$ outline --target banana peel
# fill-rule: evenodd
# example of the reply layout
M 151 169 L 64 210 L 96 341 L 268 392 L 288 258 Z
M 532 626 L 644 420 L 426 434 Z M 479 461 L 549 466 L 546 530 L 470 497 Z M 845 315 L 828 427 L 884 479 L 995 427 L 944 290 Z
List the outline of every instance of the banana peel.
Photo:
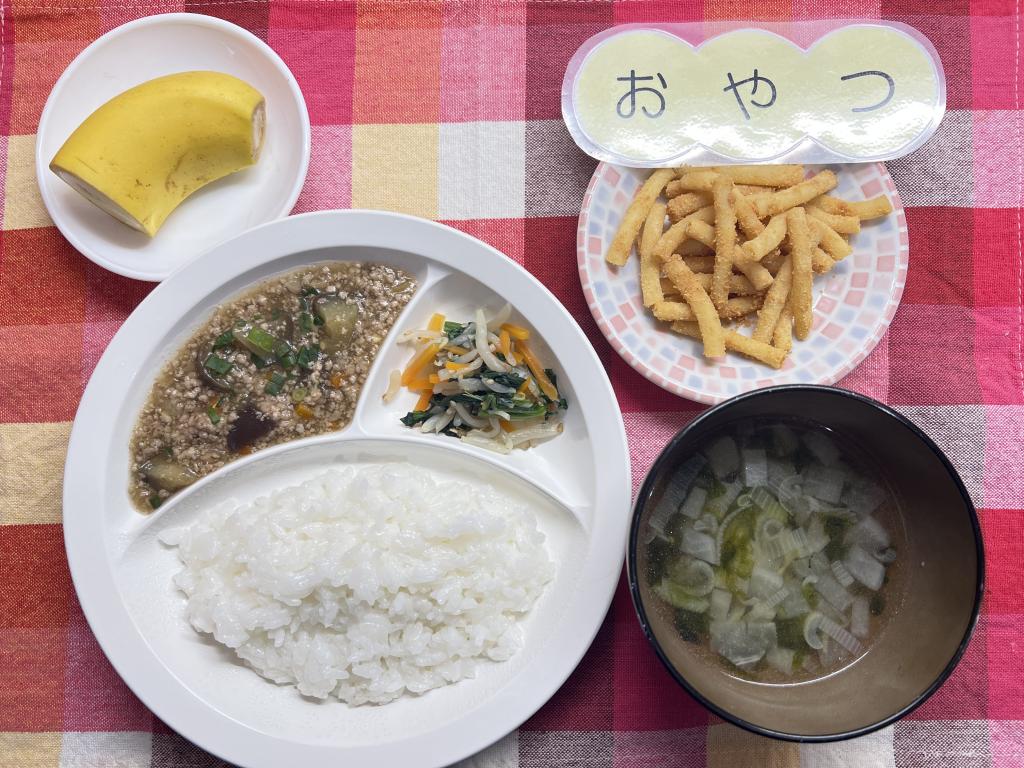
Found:
M 100 208 L 132 228 L 154 236 L 171 212 L 195 191 L 216 180 L 257 163 L 262 148 L 266 123 L 265 100 L 258 90 L 236 77 L 219 72 L 197 71 L 174 74 L 150 80 L 119 94 L 95 110 L 68 138 L 48 166 L 60 178 Z

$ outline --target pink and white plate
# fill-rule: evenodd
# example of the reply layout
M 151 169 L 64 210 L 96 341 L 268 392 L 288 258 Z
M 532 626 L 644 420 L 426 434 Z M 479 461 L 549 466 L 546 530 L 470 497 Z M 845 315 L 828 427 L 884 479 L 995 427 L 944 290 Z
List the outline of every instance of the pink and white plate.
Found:
M 640 296 L 638 262 L 634 254 L 625 267 L 616 268 L 604 262 L 605 253 L 632 198 L 649 171 L 601 163 L 594 173 L 583 200 L 577 235 L 578 268 L 585 297 L 599 328 L 623 359 L 649 380 L 674 394 L 711 405 L 756 388 L 793 383 L 833 384 L 854 369 L 880 341 L 896 312 L 906 281 L 909 251 L 905 213 L 891 177 L 882 163 L 835 167 L 840 183 L 834 194 L 847 200 L 863 200 L 885 193 L 890 199 L 895 211 L 884 219 L 864 223 L 861 231 L 850 239 L 855 251 L 827 275 L 814 280 L 814 320 L 812 333 L 805 341 L 794 341 L 793 349 L 782 369 L 776 370 L 731 353 L 718 362 L 703 359 L 700 342 L 672 333 L 644 309 Z

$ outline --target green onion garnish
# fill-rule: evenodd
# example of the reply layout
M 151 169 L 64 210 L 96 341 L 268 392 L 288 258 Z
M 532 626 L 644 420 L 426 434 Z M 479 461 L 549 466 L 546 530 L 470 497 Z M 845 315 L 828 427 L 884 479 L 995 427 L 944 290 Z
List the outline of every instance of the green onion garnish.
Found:
M 279 341 L 274 349 L 274 355 L 283 368 L 287 370 L 293 367 L 296 363 L 296 357 L 294 348 L 288 341 Z
M 302 331 L 307 332 L 312 331 L 315 327 L 313 315 L 309 312 L 304 311 L 299 314 L 299 324 Z
M 293 390 L 291 394 L 291 398 L 294 403 L 301 403 L 308 393 L 308 390 L 302 387 L 298 387 Z
M 213 349 L 218 349 L 229 346 L 234 342 L 234 334 L 230 331 L 226 331 L 218 336 L 213 343 Z
M 287 380 L 286 376 L 278 372 L 273 372 L 264 389 L 265 394 L 272 395 L 276 395 L 280 393 Z
M 298 351 L 296 361 L 298 365 L 308 370 L 313 368 L 320 355 L 320 348 L 318 344 L 303 345 Z
M 205 368 L 212 373 L 222 377 L 228 373 L 233 367 L 232 363 L 219 356 L 211 353 L 206 359 L 204 363 Z
M 221 421 L 221 417 L 218 411 L 211 405 L 207 410 L 207 414 L 212 424 L 216 425 Z
M 253 326 L 246 335 L 246 339 L 266 357 L 272 355 L 277 344 L 277 339 L 272 335 L 260 328 Z

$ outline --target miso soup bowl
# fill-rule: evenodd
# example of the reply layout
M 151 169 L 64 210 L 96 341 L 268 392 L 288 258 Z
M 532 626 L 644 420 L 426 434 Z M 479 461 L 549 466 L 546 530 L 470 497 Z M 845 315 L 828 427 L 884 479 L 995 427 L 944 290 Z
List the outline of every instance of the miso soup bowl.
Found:
M 977 516 L 969 496 L 956 471 L 935 443 L 909 420 L 876 401 L 838 388 L 797 385 L 761 389 L 731 399 L 701 414 L 665 447 L 642 485 L 634 511 L 627 553 L 628 576 L 634 605 L 643 630 L 657 654 L 677 682 L 712 712 L 743 728 L 769 737 L 804 742 L 832 741 L 856 737 L 888 725 L 922 704 L 948 678 L 966 649 L 976 623 L 983 592 L 983 547 Z M 669 611 L 655 610 L 658 600 L 647 581 L 645 535 L 649 516 L 674 469 L 689 458 L 706 439 L 730 430 L 739 421 L 766 418 L 800 418 L 816 422 L 855 442 L 875 458 L 900 499 L 907 539 L 898 556 L 908 570 L 903 601 L 863 657 L 832 675 L 802 683 L 785 685 L 759 683 L 741 679 L 701 654 L 675 631 Z

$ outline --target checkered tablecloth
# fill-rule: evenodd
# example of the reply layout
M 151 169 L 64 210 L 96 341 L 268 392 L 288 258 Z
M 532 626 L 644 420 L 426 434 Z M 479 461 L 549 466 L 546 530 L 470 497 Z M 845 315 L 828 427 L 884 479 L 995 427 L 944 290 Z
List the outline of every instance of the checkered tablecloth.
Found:
M 827 16 L 902 20 L 927 34 L 942 56 L 948 83 L 948 112 L 928 146 L 889 166 L 907 208 L 912 257 L 907 288 L 889 334 L 843 385 L 892 404 L 928 431 L 951 456 L 980 510 L 988 555 L 988 591 L 978 631 L 956 673 L 931 700 L 903 721 L 874 735 L 839 745 L 801 746 L 757 738 L 713 718 L 674 684 L 647 647 L 623 586 L 589 654 L 558 694 L 523 727 L 474 759 L 474 766 L 893 766 L 1024 766 L 1024 445 L 1024 366 L 1022 362 L 1022 227 L 1021 0 L 755 0 L 460 2 L 309 0 L 217 0 L 179 3 L 79 0 L 0 0 L 0 667 L 0 768 L 131 766 L 210 766 L 220 763 L 162 725 L 127 689 L 101 654 L 73 594 L 62 542 L 61 477 L 69 427 L 85 384 L 108 341 L 150 287 L 103 271 L 78 255 L 52 226 L 37 194 L 32 157 L 37 119 L 52 85 L 73 56 L 99 35 L 138 16 L 184 10 L 213 14 L 240 24 L 267 41 L 291 67 L 305 94 L 313 124 L 312 164 L 296 211 L 353 207 L 391 209 L 444 221 L 494 245 L 547 284 L 584 327 L 610 373 L 629 434 L 636 483 L 666 440 L 698 412 L 698 406 L 657 389 L 625 365 L 602 338 L 586 308 L 575 269 L 575 218 L 594 163 L 575 149 L 560 118 L 559 91 L 565 64 L 582 40 L 614 23 L 758 18 L 771 21 Z

